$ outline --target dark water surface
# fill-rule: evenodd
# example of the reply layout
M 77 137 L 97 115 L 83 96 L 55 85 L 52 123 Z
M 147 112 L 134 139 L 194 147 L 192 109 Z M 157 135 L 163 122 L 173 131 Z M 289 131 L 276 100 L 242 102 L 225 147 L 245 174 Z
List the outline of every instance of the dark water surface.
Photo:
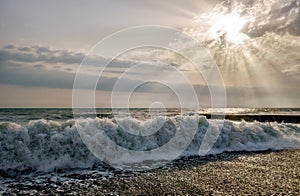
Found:
M 267 121 L 270 122 L 274 121 L 283 122 L 300 123 L 300 108 L 228 108 L 224 109 L 215 109 L 214 112 L 225 112 L 225 116 L 221 115 L 219 116 L 224 117 L 229 120 L 242 120 L 251 121 L 255 120 L 263 122 Z M 0 122 L 15 122 L 19 124 L 25 124 L 32 120 L 44 119 L 46 120 L 63 121 L 68 120 L 73 118 L 73 112 L 71 108 L 0 108 Z M 181 113 L 187 114 L 196 113 L 203 115 L 210 119 L 212 110 L 204 108 L 197 110 L 184 110 L 173 108 L 169 109 L 166 109 L 166 111 L 162 111 L 158 110 L 158 114 L 168 116 L 173 116 L 177 115 Z M 142 119 L 146 119 L 151 118 L 151 110 L 149 115 L 149 109 L 143 108 L 132 108 L 128 110 L 126 109 L 115 109 L 119 114 L 121 113 L 125 116 L 130 116 L 134 118 Z M 111 108 L 98 108 L 95 115 L 93 110 L 87 109 L 81 109 L 82 117 L 89 118 L 99 117 L 100 118 L 111 118 L 114 116 L 113 112 Z M 213 117 L 218 118 L 218 114 Z

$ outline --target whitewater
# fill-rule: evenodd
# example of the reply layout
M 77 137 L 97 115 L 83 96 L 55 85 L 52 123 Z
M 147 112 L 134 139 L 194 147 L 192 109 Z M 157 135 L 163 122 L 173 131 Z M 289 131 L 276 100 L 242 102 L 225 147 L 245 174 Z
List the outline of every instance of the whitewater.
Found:
M 0 171 L 3 176 L 8 173 L 37 172 L 41 172 L 66 171 L 76 169 L 87 169 L 104 168 L 108 165 L 96 157 L 83 142 L 77 129 L 76 123 L 83 123 L 87 129 L 93 130 L 96 133 L 100 130 L 104 131 L 111 140 L 121 146 L 135 151 L 148 150 L 161 147 L 169 141 L 179 129 L 189 126 L 182 123 L 197 123 L 197 130 L 191 142 L 185 150 L 178 158 L 193 156 L 198 156 L 200 147 L 208 127 L 211 127 L 215 132 L 219 134 L 215 142 L 210 150 L 205 154 L 210 155 L 218 154 L 224 152 L 257 151 L 290 149 L 295 148 L 300 148 L 300 124 L 287 123 L 281 122 L 254 122 L 208 119 L 204 116 L 196 114 L 189 115 L 177 115 L 165 117 L 159 116 L 148 119 L 141 119 L 133 117 L 128 117 L 120 119 L 110 118 L 98 118 L 64 119 L 56 120 L 42 119 L 30 120 L 26 123 L 8 122 L 0 122 Z M 159 128 L 159 132 L 144 136 L 132 134 L 129 130 L 138 132 L 156 129 L 162 117 L 166 120 Z

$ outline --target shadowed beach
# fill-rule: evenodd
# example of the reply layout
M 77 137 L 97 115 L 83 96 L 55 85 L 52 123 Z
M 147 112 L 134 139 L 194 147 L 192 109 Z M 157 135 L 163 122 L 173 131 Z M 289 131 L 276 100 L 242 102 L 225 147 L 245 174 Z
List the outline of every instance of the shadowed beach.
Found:
M 65 175 L 64 178 L 70 178 L 62 183 L 55 178 L 55 174 L 45 182 L 41 184 L 37 183 L 30 185 L 21 182 L 12 185 L 9 194 L 45 194 L 53 195 L 58 194 L 79 195 L 110 195 L 115 194 L 119 195 L 128 194 L 140 194 L 144 195 L 153 194 L 178 194 L 183 195 L 202 194 L 207 195 L 214 194 L 218 195 L 237 194 L 243 195 L 244 194 L 289 194 L 298 195 L 300 192 L 300 149 L 296 150 L 274 151 L 255 152 L 223 153 L 218 155 L 203 157 L 192 157 L 179 160 L 173 162 L 171 167 L 164 169 L 158 169 L 146 172 L 135 172 L 115 171 L 113 175 L 101 175 L 95 176 L 91 174 L 71 175 Z M 2 195 L 7 195 L 4 191 Z

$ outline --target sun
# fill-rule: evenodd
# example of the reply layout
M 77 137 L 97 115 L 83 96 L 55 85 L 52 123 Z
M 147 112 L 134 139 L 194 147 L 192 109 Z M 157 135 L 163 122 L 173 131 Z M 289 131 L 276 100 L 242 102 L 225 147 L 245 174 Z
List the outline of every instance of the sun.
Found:
M 228 15 L 223 15 L 219 17 L 219 18 L 216 22 L 216 24 L 213 24 L 213 30 L 216 34 L 217 37 L 221 37 L 221 39 L 225 39 L 228 43 L 235 44 L 241 43 L 249 37 L 245 34 L 240 32 L 247 22 L 247 20 L 239 15 L 240 14 L 226 14 Z
M 223 29 L 226 33 L 229 40 L 234 42 L 237 41 L 236 38 L 239 37 L 240 31 L 247 21 L 240 17 L 236 14 L 237 15 L 225 15 L 223 19 L 221 19 L 220 24 Z
M 254 19 L 245 13 L 241 14 L 238 9 L 234 9 L 230 12 L 227 10 L 220 10 L 209 12 L 194 16 L 193 21 L 193 27 L 185 29 L 186 33 L 198 39 L 199 40 L 209 44 L 218 45 L 222 48 L 233 47 L 243 44 L 246 40 L 250 40 L 250 38 L 245 31 L 248 25 L 252 24 Z

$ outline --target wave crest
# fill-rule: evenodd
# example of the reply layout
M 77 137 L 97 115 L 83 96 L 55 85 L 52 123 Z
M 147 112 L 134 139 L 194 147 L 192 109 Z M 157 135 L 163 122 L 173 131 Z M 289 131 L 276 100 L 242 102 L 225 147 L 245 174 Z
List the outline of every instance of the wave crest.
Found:
M 43 171 L 48 172 L 57 169 L 91 168 L 103 165 L 88 149 L 82 141 L 75 125 L 76 120 L 70 120 L 63 122 L 49 121 L 43 119 L 39 120 L 30 121 L 25 127 L 18 124 L 5 122 L 0 123 L 0 170 L 4 171 L 10 169 L 21 171 L 29 168 L 35 171 Z M 208 154 L 214 154 L 221 153 L 225 151 L 259 151 L 272 149 L 276 150 L 300 147 L 300 124 L 277 123 L 275 122 L 270 123 L 252 122 L 237 122 L 225 120 L 208 120 L 204 117 L 200 115 L 198 130 L 190 145 L 182 156 L 198 155 L 201 144 L 209 125 L 220 134 Z M 147 143 L 155 146 L 152 141 L 155 135 L 158 146 L 162 145 L 169 140 L 179 127 L 178 119 L 186 118 L 183 116 L 168 118 L 166 122 L 168 129 L 166 134 L 160 133 L 147 136 L 141 142 L 141 136 L 133 138 L 132 134 L 122 134 L 122 146 L 126 146 L 126 139 L 128 139 L 128 146 L 134 146 L 134 149 L 145 149 Z M 121 128 L 115 119 L 97 119 L 81 119 L 87 126 L 91 126 L 96 129 L 100 128 L 105 130 L 112 140 L 120 138 L 118 134 Z M 124 124 L 131 129 L 136 128 L 141 130 L 146 129 L 153 129 L 153 126 L 158 126 L 154 123 L 160 121 L 161 116 L 157 119 L 142 121 L 132 118 L 121 119 Z

